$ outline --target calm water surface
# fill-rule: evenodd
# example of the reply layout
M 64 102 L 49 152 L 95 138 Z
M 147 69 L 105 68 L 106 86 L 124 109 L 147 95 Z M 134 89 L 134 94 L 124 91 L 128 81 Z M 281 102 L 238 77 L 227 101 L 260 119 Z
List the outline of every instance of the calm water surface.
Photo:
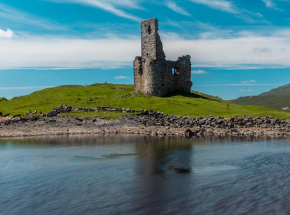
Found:
M 153 214 L 290 214 L 290 139 L 238 139 L 230 138 L 186 139 L 179 138 L 161 139 L 155 138 L 112 136 L 74 136 L 72 137 L 48 137 L 19 140 L 0 140 L 0 214 L 6 215 L 15 214 Z M 170 166 L 192 168 L 192 172 L 188 174 L 178 174 L 171 170 Z

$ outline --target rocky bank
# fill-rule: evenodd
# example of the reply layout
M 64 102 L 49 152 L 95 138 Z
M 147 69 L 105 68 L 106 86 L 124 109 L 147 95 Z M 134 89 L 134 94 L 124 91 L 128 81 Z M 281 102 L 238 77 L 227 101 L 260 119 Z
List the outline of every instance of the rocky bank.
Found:
M 41 116 L 7 118 L 0 122 L 0 138 L 4 138 L 49 135 L 91 134 L 132 134 L 156 136 L 184 136 L 188 137 L 199 136 L 290 136 L 290 120 L 285 120 L 272 117 L 236 117 L 228 118 L 208 116 L 209 117 L 179 117 L 171 115 L 165 115 L 160 112 L 156 112 L 145 110 L 139 110 L 139 111 L 122 108 L 105 107 L 87 108 L 83 107 L 75 108 L 68 106 L 60 106 L 55 108 L 51 111 Z M 115 120 L 106 120 L 101 117 L 81 118 L 83 117 L 61 117 L 60 113 L 67 113 L 74 111 L 117 111 L 131 113 L 138 112 L 138 115 L 131 115 L 123 116 Z

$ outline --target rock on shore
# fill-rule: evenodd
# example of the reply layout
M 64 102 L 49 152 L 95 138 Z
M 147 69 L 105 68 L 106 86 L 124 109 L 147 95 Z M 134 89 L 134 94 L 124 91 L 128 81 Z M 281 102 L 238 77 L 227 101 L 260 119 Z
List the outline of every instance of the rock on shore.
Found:
M 160 112 L 156 112 L 145 110 L 136 111 L 123 108 L 102 107 L 90 108 L 73 108 L 69 106 L 58 106 L 43 116 L 27 117 L 17 117 L 0 121 L 0 138 L 15 137 L 51 135 L 86 134 L 132 134 L 156 136 L 184 136 L 188 137 L 199 136 L 274 136 L 290 136 L 290 120 L 285 120 L 272 117 L 234 117 L 227 119 L 220 117 L 216 118 L 212 116 L 206 117 L 179 117 L 171 115 L 165 115 Z M 74 111 L 97 111 L 101 110 L 126 112 L 130 113 L 139 112 L 139 115 L 131 115 L 123 116 L 115 120 L 106 120 L 101 117 L 81 118 L 83 117 L 59 117 L 58 114 Z

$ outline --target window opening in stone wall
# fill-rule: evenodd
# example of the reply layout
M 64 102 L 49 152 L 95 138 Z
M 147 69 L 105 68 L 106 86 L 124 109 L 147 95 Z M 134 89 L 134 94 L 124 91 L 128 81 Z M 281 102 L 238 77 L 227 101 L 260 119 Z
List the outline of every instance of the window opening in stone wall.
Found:
M 148 29 L 148 33 L 151 34 L 151 26 L 149 25 Z

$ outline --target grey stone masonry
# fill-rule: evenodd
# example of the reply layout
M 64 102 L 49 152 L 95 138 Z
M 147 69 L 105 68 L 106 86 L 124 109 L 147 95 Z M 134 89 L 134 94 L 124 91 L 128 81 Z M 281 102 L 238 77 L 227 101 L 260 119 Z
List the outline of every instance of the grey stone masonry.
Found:
M 158 20 L 155 18 L 141 21 L 141 50 L 142 56 L 137 56 L 134 61 L 134 74 L 135 94 L 142 93 L 146 95 L 150 94 L 154 96 L 164 96 L 173 91 L 178 90 L 184 92 L 190 92 L 192 84 L 191 79 L 191 63 L 189 55 L 179 57 L 177 61 L 167 61 L 163 48 L 162 42 L 158 33 Z

